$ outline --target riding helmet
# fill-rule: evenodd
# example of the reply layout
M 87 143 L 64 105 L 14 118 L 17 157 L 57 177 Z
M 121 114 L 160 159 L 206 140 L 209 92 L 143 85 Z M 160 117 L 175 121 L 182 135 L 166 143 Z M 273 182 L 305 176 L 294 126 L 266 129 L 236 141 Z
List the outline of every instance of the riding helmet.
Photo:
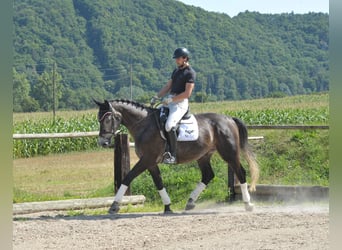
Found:
M 173 58 L 174 59 L 181 57 L 189 57 L 190 53 L 187 48 L 181 47 L 179 48 L 178 48 L 174 51 Z

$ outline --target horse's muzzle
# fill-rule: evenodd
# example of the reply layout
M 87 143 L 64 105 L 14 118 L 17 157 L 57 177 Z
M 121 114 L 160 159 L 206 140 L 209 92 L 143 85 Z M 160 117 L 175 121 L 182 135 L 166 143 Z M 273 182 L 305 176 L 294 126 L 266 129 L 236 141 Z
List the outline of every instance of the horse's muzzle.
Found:
M 109 138 L 99 137 L 98 140 L 98 145 L 103 147 L 106 148 L 114 148 L 114 144 L 111 144 L 111 138 Z

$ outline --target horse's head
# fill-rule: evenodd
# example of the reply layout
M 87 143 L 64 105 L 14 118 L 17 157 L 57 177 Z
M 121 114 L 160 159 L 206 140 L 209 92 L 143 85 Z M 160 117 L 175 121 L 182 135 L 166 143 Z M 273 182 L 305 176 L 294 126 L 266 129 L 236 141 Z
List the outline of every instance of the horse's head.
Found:
M 95 100 L 92 100 L 99 106 L 98 119 L 98 120 L 100 124 L 100 129 L 98 141 L 98 144 L 103 147 L 107 147 L 111 146 L 111 139 L 112 137 L 116 132 L 121 124 L 122 118 L 121 114 L 115 110 L 111 104 L 111 103 L 106 100 L 102 103 Z

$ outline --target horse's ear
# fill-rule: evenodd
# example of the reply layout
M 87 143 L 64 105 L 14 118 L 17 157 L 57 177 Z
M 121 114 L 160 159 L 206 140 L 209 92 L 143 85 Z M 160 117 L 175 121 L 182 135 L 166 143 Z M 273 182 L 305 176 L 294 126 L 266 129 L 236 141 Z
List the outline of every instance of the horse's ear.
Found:
M 111 106 L 108 100 L 104 100 L 104 106 L 108 109 L 112 108 L 111 107 Z
M 119 117 L 121 117 L 121 114 L 115 110 L 111 103 L 112 102 L 107 101 L 109 100 L 104 100 L 105 103 L 104 104 L 109 107 L 107 108 L 112 112 L 114 113 L 114 116 Z
M 93 98 L 92 97 L 93 102 L 99 106 L 103 105 L 102 104 L 102 103 L 98 101 Z

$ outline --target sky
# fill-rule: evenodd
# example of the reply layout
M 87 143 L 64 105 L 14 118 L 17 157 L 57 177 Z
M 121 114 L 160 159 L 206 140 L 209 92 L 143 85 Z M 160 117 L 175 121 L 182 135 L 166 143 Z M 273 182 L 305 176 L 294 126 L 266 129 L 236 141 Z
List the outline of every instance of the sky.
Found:
M 272 14 L 285 13 L 289 13 L 293 11 L 295 14 L 299 14 L 311 12 L 318 12 L 329 13 L 329 0 L 177 0 L 189 5 L 193 5 L 197 7 L 200 7 L 208 11 L 212 11 L 216 12 L 225 13 L 231 17 L 236 16 L 239 12 L 252 11 L 256 11 L 262 13 Z

